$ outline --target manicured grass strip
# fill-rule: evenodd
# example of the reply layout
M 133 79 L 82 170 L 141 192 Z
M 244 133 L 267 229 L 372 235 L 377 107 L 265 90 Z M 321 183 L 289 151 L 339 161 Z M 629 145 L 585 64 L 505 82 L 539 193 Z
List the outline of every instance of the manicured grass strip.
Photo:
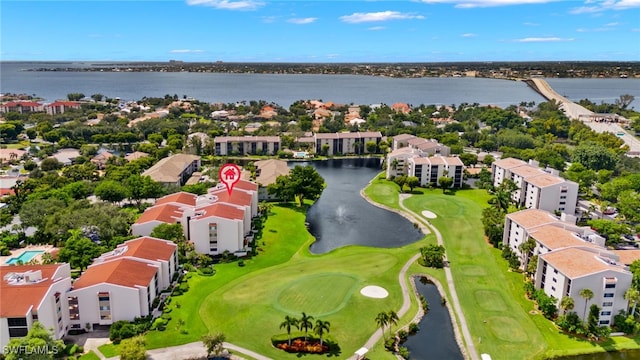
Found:
M 100 357 L 92 351 L 89 351 L 89 352 L 79 357 L 80 360 L 100 360 Z
M 117 356 L 120 354 L 119 347 L 116 345 L 111 343 L 109 344 L 105 344 L 98 347 L 98 349 L 104 356 L 108 358 L 112 357 Z

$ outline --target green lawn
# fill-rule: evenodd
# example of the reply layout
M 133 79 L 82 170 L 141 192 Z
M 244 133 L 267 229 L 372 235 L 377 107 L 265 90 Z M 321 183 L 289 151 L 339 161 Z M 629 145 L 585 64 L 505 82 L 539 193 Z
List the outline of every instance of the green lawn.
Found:
M 89 351 L 89 352 L 79 357 L 80 360 L 98 360 L 100 359 L 99 356 L 92 351 Z
M 380 311 L 397 310 L 401 307 L 402 297 L 397 278 L 400 269 L 425 241 L 394 249 L 383 249 L 353 246 L 338 249 L 323 255 L 313 255 L 307 250 L 313 239 L 304 226 L 306 208 L 275 206 L 265 225 L 262 239 L 257 240 L 262 250 L 258 256 L 245 262 L 246 266 L 240 267 L 235 263 L 216 265 L 217 273 L 212 277 L 203 277 L 193 274 L 189 281 L 190 291 L 171 300 L 172 318 L 165 332 L 151 331 L 146 335 L 148 349 L 181 344 L 199 340 L 203 334 L 221 332 L 225 334 L 228 341 L 273 358 L 284 359 L 297 357 L 273 348 L 270 342 L 272 335 L 286 333 L 278 327 L 286 315 L 299 317 L 302 311 L 331 323 L 330 337 L 338 342 L 342 352 L 339 358 L 345 358 L 361 347 L 376 329 L 375 317 Z M 388 289 L 390 296 L 385 299 L 373 299 L 362 296 L 358 290 L 371 283 Z M 418 308 L 415 304 L 404 319 L 411 319 Z M 178 318 L 186 322 L 181 333 L 176 327 Z M 389 354 L 385 354 L 385 358 L 394 358 Z
M 104 356 L 108 358 L 112 357 L 117 356 L 120 354 L 118 346 L 114 344 L 110 343 L 109 344 L 105 344 L 98 347 L 98 349 Z

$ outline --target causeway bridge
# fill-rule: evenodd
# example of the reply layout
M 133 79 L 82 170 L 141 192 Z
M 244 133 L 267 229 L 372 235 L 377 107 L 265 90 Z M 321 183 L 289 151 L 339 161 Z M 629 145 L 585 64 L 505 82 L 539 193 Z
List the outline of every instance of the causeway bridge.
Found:
M 597 114 L 593 112 L 557 93 L 544 79 L 538 78 L 532 78 L 524 80 L 529 86 L 548 100 L 554 100 L 560 104 L 560 107 L 571 120 L 580 120 L 595 131 L 601 133 L 606 132 L 610 132 L 621 138 L 629 147 L 628 156 L 640 156 L 640 141 L 636 137 L 624 130 L 616 120 L 625 119 L 615 114 Z M 616 121 L 610 121 L 612 119 Z

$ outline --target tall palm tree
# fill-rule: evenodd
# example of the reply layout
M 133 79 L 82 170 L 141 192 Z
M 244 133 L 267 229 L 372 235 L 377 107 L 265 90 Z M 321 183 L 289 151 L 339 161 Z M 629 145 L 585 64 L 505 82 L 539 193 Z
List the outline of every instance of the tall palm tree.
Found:
M 626 292 L 624 296 L 626 300 L 628 300 L 630 304 L 634 304 L 631 311 L 631 315 L 634 316 L 635 314 L 636 306 L 640 300 L 640 291 L 634 287 L 630 287 Z
M 384 338 L 385 333 L 384 331 L 385 327 L 389 324 L 389 317 L 387 313 L 385 312 L 381 312 L 379 313 L 378 313 L 375 319 L 375 320 L 377 324 L 381 329 Z
M 580 290 L 579 295 L 586 300 L 585 301 L 585 302 L 583 314 L 583 320 L 585 319 L 586 315 L 586 311 L 588 302 L 592 299 L 594 295 L 592 290 L 588 288 L 584 288 Z
M 560 308 L 564 309 L 563 310 L 563 314 L 564 314 L 568 311 L 572 310 L 574 308 L 575 304 L 574 299 L 568 296 L 565 296 L 561 299 L 560 304 Z
M 393 325 L 397 325 L 399 318 L 396 312 L 392 310 L 390 310 L 387 314 L 388 318 L 388 322 L 390 335 L 391 335 L 391 326 Z
M 330 330 L 330 324 L 328 321 L 324 321 L 320 319 L 317 319 L 315 323 L 314 329 L 314 333 L 319 336 L 320 340 L 320 344 L 322 347 L 323 343 L 323 336 L 324 334 L 329 332 Z
M 291 344 L 291 328 L 294 327 L 298 329 L 299 329 L 299 320 L 296 318 L 286 315 L 284 321 L 280 324 L 280 328 L 286 328 L 288 336 L 288 341 L 289 347 Z
M 302 312 L 302 316 L 299 320 L 299 326 L 300 330 L 304 330 L 305 334 L 305 341 L 306 343 L 308 330 L 313 327 L 313 324 L 311 320 L 313 320 L 313 316 L 308 315 L 304 312 Z

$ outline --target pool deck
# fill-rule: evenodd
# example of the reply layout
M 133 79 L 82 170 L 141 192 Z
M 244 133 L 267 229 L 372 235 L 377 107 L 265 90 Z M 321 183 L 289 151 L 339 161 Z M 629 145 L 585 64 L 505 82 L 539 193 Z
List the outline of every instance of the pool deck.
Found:
M 56 249 L 51 245 L 30 245 L 24 248 L 20 248 L 11 250 L 11 255 L 7 256 L 0 256 L 0 265 L 5 266 L 7 261 L 12 258 L 16 258 L 26 251 L 37 251 L 50 252 Z M 39 254 L 31 259 L 40 262 L 43 254 Z

